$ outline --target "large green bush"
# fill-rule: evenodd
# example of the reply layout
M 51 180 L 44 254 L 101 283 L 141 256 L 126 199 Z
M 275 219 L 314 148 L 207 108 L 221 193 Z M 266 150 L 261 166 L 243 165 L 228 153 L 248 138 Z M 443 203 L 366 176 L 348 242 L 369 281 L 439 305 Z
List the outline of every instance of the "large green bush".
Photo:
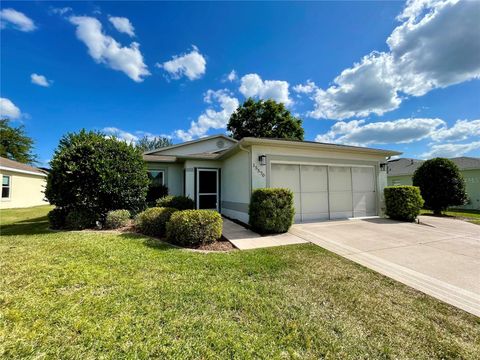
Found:
M 65 220 L 65 227 L 69 229 L 76 230 L 81 230 L 95 227 L 98 220 L 98 218 L 95 213 L 92 212 L 87 209 L 71 209 L 68 213 Z
M 47 216 L 48 218 L 49 224 L 51 229 L 60 229 L 64 228 L 66 223 L 66 219 L 68 212 L 65 208 L 62 208 L 56 207 L 49 212 Z
M 158 199 L 156 205 L 159 207 L 169 207 L 174 208 L 180 210 L 187 210 L 194 209 L 195 205 L 194 201 L 190 198 L 186 196 L 175 196 L 169 195 Z
M 435 214 L 440 214 L 449 207 L 463 205 L 467 202 L 467 197 L 464 180 L 457 166 L 451 160 L 443 158 L 435 158 L 425 161 L 415 172 L 413 178 L 413 185 L 419 187 L 427 209 L 433 210 Z
M 142 233 L 147 235 L 161 237 L 165 235 L 166 231 L 166 225 L 173 213 L 177 212 L 177 209 L 161 207 L 153 207 L 155 208 L 150 208 L 138 214 L 135 219 L 135 225 L 138 231 Z
M 280 233 L 287 232 L 291 225 L 292 225 L 295 211 L 293 203 L 293 194 L 290 189 L 276 188 L 265 188 L 261 189 L 256 189 L 252 194 L 249 209 L 249 223 L 254 230 L 261 233 Z
M 185 210 L 174 213 L 167 224 L 167 239 L 172 243 L 184 246 L 192 246 L 210 243 L 219 239 L 222 235 L 223 221 L 220 214 L 218 212 L 211 210 Z
M 148 206 L 155 206 L 156 202 L 160 199 L 168 195 L 168 187 L 164 185 L 160 184 L 158 184 L 150 183 L 148 189 L 146 197 L 146 201 Z
M 412 186 L 389 186 L 384 189 L 384 194 L 386 206 L 386 215 L 393 219 L 405 221 L 414 221 L 419 214 L 424 203 L 418 187 Z
M 48 176 L 45 196 L 51 204 L 70 210 L 81 210 L 95 215 L 97 219 L 103 221 L 108 211 L 118 209 L 126 209 L 134 213 L 142 210 L 145 206 L 145 198 L 149 182 L 145 165 L 140 151 L 123 141 L 112 138 L 107 138 L 103 133 L 82 131 L 78 133 L 69 133 L 62 138 L 50 164 L 51 170 Z
M 129 224 L 131 213 L 127 210 L 112 210 L 107 213 L 105 221 L 105 227 L 109 229 L 116 229 L 127 226 Z

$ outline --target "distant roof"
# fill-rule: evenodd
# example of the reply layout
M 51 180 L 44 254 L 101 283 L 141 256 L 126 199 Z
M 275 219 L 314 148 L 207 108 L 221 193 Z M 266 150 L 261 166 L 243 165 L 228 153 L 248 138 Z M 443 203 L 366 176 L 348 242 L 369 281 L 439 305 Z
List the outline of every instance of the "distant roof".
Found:
M 398 158 L 400 159 L 389 160 L 387 168 L 387 172 L 388 176 L 413 175 L 414 171 L 425 161 L 416 159 L 408 158 Z M 458 157 L 454 158 L 450 158 L 459 168 L 461 170 L 476 169 L 480 169 L 480 158 L 472 157 Z
M 30 174 L 34 175 L 47 176 L 46 172 L 42 170 L 32 166 L 25 164 L 12 160 L 2 157 L 0 157 L 0 169 L 15 172 Z

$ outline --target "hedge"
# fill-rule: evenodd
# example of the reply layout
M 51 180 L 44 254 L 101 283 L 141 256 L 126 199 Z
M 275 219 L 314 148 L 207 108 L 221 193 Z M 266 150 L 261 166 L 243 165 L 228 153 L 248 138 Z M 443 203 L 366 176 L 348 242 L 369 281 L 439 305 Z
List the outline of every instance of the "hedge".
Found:
M 218 212 L 211 210 L 185 210 L 174 213 L 167 224 L 167 240 L 173 243 L 184 246 L 199 245 L 213 242 L 220 238 L 222 234 L 223 221 L 220 214 Z
M 115 229 L 127 226 L 129 222 L 131 214 L 128 210 L 114 210 L 108 212 L 106 218 L 105 223 L 105 227 L 109 229 Z
M 178 196 L 168 195 L 170 196 L 165 196 L 157 200 L 156 206 L 159 207 L 167 207 L 174 208 L 178 210 L 185 210 L 194 209 L 195 206 L 194 201 L 190 198 L 186 196 Z
M 162 207 L 153 207 L 155 208 L 150 208 L 138 214 L 135 219 L 135 225 L 137 230 L 142 233 L 147 235 L 161 237 L 165 235 L 166 229 L 166 225 L 170 218 L 174 212 L 178 211 L 177 209 Z
M 389 186 L 384 189 L 384 193 L 386 206 L 386 215 L 393 219 L 405 221 L 414 221 L 419 214 L 424 202 L 424 201 L 420 193 L 420 189 L 415 186 Z
M 66 221 L 66 217 L 68 213 L 67 209 L 58 207 L 56 207 L 49 212 L 47 216 L 48 218 L 49 224 L 51 229 L 61 229 L 65 227 Z
M 280 233 L 287 232 L 290 227 L 293 223 L 294 215 L 295 211 L 293 203 L 293 196 L 292 190 L 280 188 L 264 188 L 262 189 L 256 189 L 252 194 L 249 209 L 249 225 L 256 231 L 262 233 Z
M 97 215 L 89 209 L 71 209 L 66 216 L 65 223 L 66 228 L 74 230 L 81 230 L 90 228 L 94 228 L 96 225 L 96 221 L 99 220 Z

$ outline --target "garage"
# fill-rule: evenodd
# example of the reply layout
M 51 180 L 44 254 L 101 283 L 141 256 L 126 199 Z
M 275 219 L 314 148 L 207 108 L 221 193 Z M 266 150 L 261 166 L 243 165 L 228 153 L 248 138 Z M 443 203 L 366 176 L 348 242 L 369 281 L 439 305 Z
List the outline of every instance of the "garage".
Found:
M 282 187 L 291 189 L 294 194 L 295 222 L 304 222 L 370 216 L 377 215 L 376 206 L 375 181 L 375 170 L 373 166 L 358 166 L 293 164 L 271 163 L 270 187 Z

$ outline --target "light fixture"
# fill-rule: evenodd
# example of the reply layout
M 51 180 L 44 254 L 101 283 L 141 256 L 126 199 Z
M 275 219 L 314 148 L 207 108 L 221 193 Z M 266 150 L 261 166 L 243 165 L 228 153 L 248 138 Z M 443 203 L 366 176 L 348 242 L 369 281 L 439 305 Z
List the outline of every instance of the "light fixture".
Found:
M 260 163 L 260 165 L 266 165 L 266 155 L 260 155 L 258 158 L 258 159 Z
M 380 171 L 386 171 L 387 164 L 385 163 L 380 163 Z

